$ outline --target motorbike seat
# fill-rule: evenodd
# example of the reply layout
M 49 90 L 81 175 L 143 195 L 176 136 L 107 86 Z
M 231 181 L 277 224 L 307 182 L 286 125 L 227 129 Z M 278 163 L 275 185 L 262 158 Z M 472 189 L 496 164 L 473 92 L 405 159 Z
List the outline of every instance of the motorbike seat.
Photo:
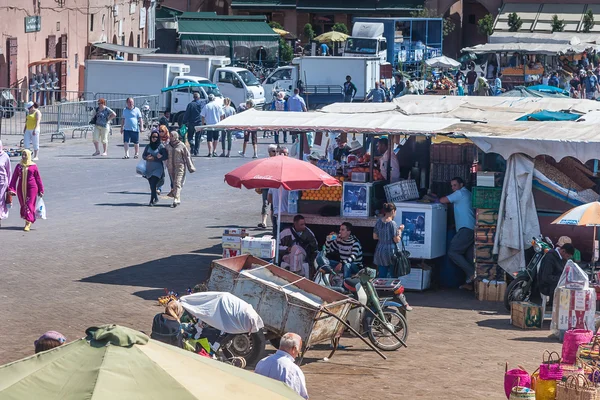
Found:
M 357 291 L 356 287 L 360 282 L 361 281 L 357 278 L 347 278 L 345 279 L 344 280 L 344 288 L 345 288 L 352 293 L 356 293 Z
M 347 289 L 346 291 L 344 287 L 332 286 L 328 288 L 330 289 L 337 292 L 341 294 L 347 294 Z

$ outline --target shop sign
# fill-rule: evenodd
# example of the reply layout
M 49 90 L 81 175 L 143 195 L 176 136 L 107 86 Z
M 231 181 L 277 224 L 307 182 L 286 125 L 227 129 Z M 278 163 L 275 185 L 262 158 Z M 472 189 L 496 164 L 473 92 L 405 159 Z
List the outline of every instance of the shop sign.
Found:
M 29 17 L 25 17 L 24 21 L 25 27 L 25 33 L 37 32 L 41 31 L 41 16 L 27 16 Z

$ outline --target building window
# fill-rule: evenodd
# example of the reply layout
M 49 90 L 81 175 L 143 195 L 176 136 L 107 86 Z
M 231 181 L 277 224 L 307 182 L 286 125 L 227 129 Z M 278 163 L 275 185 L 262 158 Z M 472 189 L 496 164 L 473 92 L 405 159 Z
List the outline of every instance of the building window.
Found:
M 468 18 L 469 24 L 476 24 L 476 15 L 474 14 L 470 14 Z
M 94 32 L 94 14 L 91 14 L 90 17 L 90 31 Z

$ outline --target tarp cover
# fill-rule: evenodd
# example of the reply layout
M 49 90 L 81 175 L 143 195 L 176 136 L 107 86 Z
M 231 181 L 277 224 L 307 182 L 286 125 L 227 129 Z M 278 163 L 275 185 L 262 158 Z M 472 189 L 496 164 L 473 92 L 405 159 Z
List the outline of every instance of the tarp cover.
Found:
M 185 310 L 197 318 L 209 325 L 224 332 L 232 334 L 239 334 L 253 332 L 257 332 L 264 327 L 264 323 L 252 306 L 243 300 L 229 293 L 223 292 L 203 292 L 181 297 L 180 301 Z
M 498 264 L 510 274 L 517 272 L 523 269 L 525 265 L 524 251 L 531 246 L 530 242 L 531 238 L 540 236 L 540 229 L 532 189 L 532 181 L 534 169 L 534 162 L 526 156 L 519 154 L 514 154 L 508 159 L 498 218 L 497 229 L 498 233 L 495 237 L 493 253 L 498 255 Z
M 552 111 L 542 110 L 542 111 L 526 115 L 518 119 L 518 121 L 574 121 L 580 118 L 581 116 L 580 114 L 576 114 L 564 112 L 556 112 Z
M 556 94 L 560 94 L 564 95 L 568 97 L 570 92 L 564 89 L 553 86 L 539 84 L 541 85 L 537 85 L 529 86 L 528 89 L 531 90 Z

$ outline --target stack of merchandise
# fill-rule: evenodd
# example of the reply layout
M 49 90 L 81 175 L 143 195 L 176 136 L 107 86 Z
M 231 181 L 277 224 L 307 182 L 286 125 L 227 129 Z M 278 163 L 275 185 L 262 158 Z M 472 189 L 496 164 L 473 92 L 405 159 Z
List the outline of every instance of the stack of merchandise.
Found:
M 252 255 L 259 258 L 266 259 L 272 259 L 275 257 L 276 241 L 271 235 L 266 235 L 261 237 L 246 237 L 242 238 L 241 243 L 241 254 L 247 254 Z
M 223 258 L 227 258 L 234 257 L 238 256 L 242 254 L 242 239 L 248 236 L 245 229 L 241 228 L 229 228 L 224 230 L 222 238 Z

